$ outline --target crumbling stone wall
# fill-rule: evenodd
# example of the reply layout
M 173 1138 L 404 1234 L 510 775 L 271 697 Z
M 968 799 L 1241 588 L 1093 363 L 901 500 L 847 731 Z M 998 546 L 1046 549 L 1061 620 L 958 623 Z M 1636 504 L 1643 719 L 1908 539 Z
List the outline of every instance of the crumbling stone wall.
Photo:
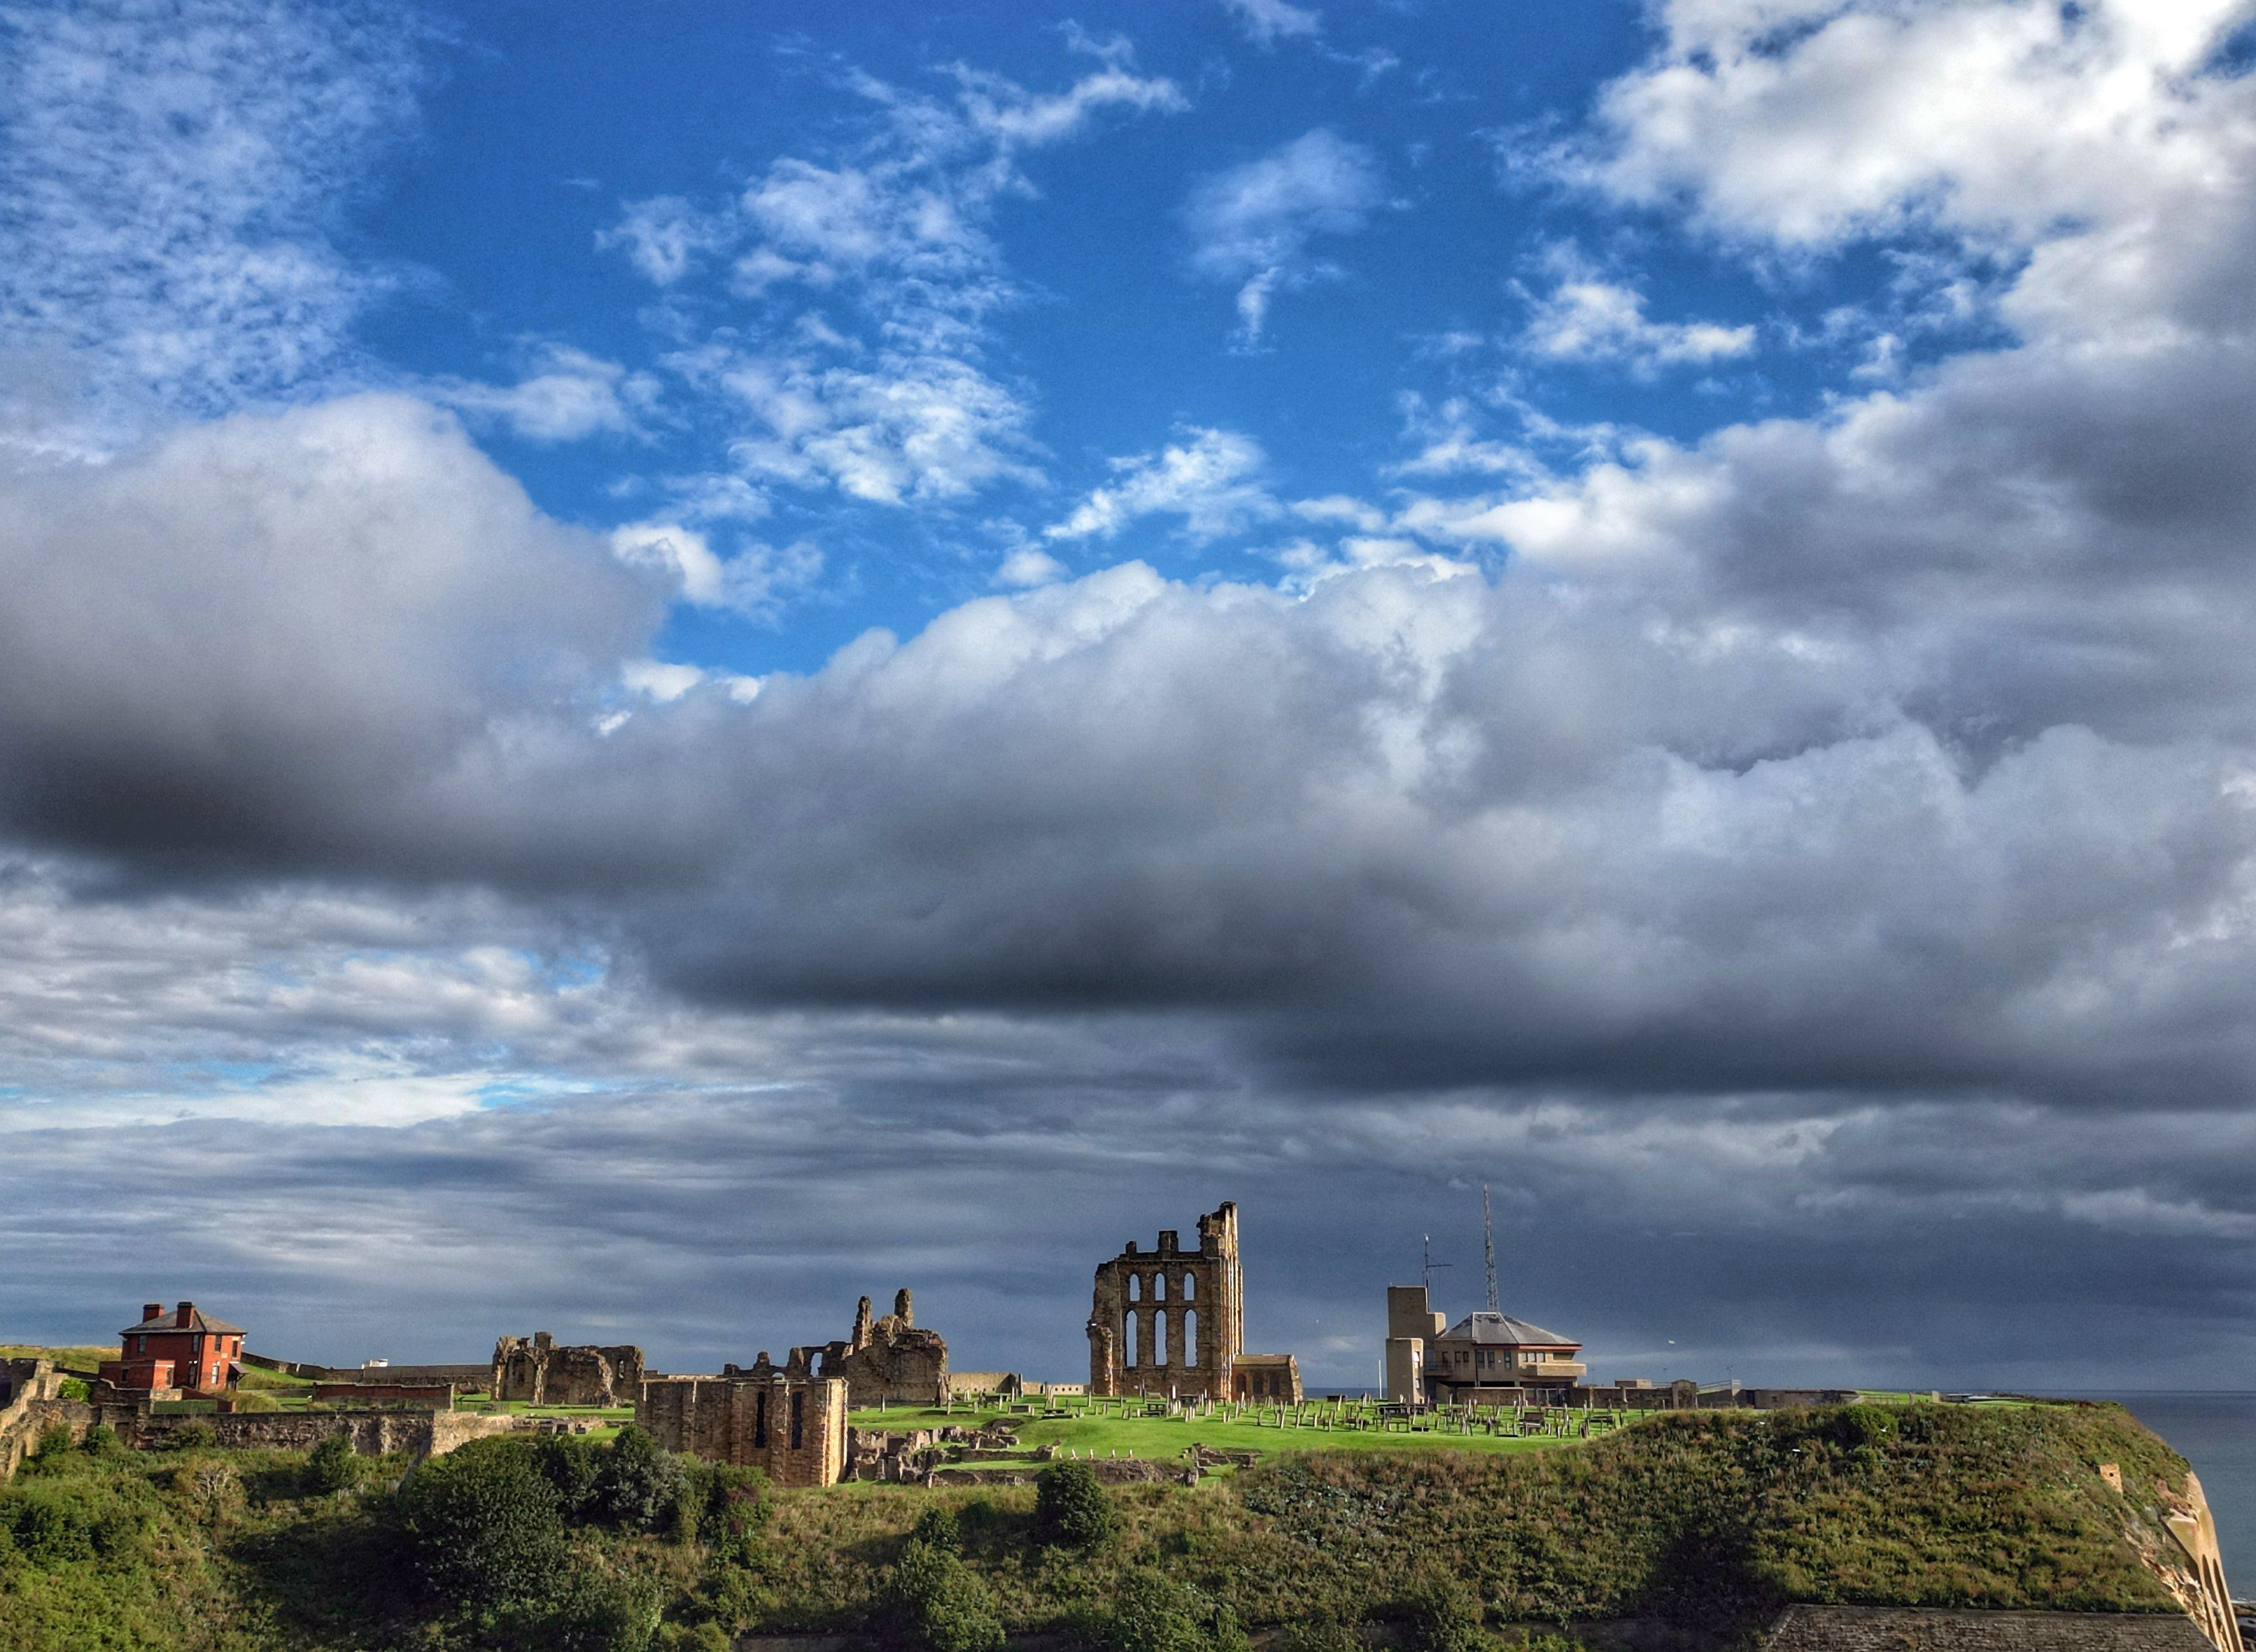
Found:
M 1236 1206 L 1226 1203 L 1197 1220 L 1198 1248 L 1185 1253 L 1174 1229 L 1160 1232 L 1156 1252 L 1141 1252 L 1135 1241 L 1096 1270 L 1091 1314 L 1086 1328 L 1090 1346 L 1089 1393 L 1093 1395 L 1162 1395 L 1225 1399 L 1234 1397 L 1236 1369 L 1243 1349 L 1243 1290 Z
M 331 1435 L 343 1435 L 357 1453 L 373 1456 L 398 1451 L 419 1457 L 446 1454 L 470 1439 L 518 1431 L 518 1422 L 508 1417 L 479 1414 L 371 1410 L 291 1413 L 240 1413 L 215 1416 L 142 1414 L 118 1430 L 126 1445 L 141 1449 L 164 1449 L 181 1430 L 207 1429 L 222 1450 L 307 1449 Z
M 531 1339 L 504 1335 L 497 1340 L 491 1364 L 490 1389 L 494 1399 L 561 1406 L 612 1407 L 637 1403 L 645 1378 L 643 1350 L 634 1346 L 557 1346 L 549 1332 L 536 1332 Z
M 897 1292 L 892 1313 L 872 1321 L 871 1298 L 860 1297 L 850 1338 L 803 1351 L 819 1363 L 820 1375 L 846 1381 L 852 1409 L 902 1404 L 922 1406 L 943 1403 L 950 1387 L 947 1345 L 938 1332 L 914 1326 L 912 1293 L 905 1288 Z
M 762 1470 L 778 1486 L 831 1486 L 842 1477 L 847 1461 L 849 1394 L 846 1381 L 811 1375 L 800 1350 L 786 1367 L 776 1367 L 764 1351 L 748 1371 L 730 1364 L 720 1375 L 657 1377 L 645 1382 L 637 1407 L 637 1423 L 667 1450 Z

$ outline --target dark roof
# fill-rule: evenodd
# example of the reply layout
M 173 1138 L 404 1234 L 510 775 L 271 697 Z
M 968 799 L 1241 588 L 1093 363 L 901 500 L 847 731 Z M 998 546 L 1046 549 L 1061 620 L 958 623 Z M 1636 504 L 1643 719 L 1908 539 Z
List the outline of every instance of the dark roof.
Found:
M 157 1318 L 142 1321 L 126 1327 L 120 1335 L 152 1334 L 168 1332 L 179 1334 L 193 1334 L 198 1332 L 238 1335 L 244 1334 L 241 1327 L 215 1318 L 192 1307 L 188 1324 L 183 1326 L 176 1323 L 177 1311 L 170 1310 Z
M 1481 1311 L 1468 1316 L 1435 1340 L 1449 1340 L 1485 1345 L 1580 1346 L 1579 1342 L 1504 1314 Z
M 2215 1652 L 2192 1618 L 2177 1613 L 2088 1613 L 1818 1606 L 1794 1606 L 1782 1613 L 1764 1645 L 1763 1652 Z

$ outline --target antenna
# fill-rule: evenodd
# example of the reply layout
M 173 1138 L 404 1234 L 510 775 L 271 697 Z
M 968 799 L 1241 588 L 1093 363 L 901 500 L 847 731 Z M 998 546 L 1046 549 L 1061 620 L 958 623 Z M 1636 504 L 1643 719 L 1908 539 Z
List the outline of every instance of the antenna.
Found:
M 1434 1262 L 1430 1256 L 1430 1235 L 1421 1235 L 1421 1283 L 1430 1293 L 1430 1275 L 1433 1270 L 1449 1268 L 1454 1264 L 1447 1262 Z
M 1484 1234 L 1487 1309 L 1491 1313 L 1500 1313 L 1498 1278 L 1488 1185 L 1483 1184 Z

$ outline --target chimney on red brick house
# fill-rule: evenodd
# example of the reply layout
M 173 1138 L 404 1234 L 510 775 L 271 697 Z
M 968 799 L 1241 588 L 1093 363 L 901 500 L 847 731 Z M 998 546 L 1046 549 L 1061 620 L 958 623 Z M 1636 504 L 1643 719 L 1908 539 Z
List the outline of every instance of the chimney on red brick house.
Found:
M 161 1318 L 164 1311 L 163 1305 L 159 1303 L 149 1303 L 143 1304 L 142 1319 L 145 1324 Z
M 184 1328 L 190 1325 L 194 1311 L 192 1301 L 181 1301 L 178 1305 L 174 1323 L 176 1327 Z

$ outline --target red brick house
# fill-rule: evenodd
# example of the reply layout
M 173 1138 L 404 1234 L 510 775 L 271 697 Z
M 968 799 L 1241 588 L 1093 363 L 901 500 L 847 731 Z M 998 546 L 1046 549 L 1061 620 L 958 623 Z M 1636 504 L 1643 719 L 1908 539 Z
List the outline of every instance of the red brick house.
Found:
M 204 1394 L 228 1388 L 240 1374 L 244 1332 L 241 1328 L 203 1315 L 192 1302 L 182 1302 L 168 1315 L 161 1304 L 145 1304 L 141 1321 L 123 1330 L 121 1359 L 101 1365 L 99 1377 L 120 1389 L 139 1392 Z

